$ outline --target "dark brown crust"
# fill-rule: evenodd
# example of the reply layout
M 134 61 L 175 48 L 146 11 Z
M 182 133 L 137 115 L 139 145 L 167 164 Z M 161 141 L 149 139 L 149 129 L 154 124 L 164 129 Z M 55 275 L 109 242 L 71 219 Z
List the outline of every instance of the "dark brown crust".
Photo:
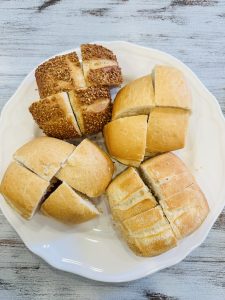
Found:
M 93 70 L 90 70 L 87 77 L 88 83 L 94 86 L 119 86 L 123 81 L 121 72 L 121 68 L 117 66 L 109 66 L 111 67 L 106 67 Z
M 92 112 L 83 110 L 83 120 L 85 132 L 87 134 L 92 134 L 97 133 L 103 130 L 104 126 L 111 120 L 112 110 L 112 103 L 109 103 L 108 107 L 103 111 L 101 112 L 96 113 Z
M 34 119 L 38 125 L 44 132 L 47 136 L 55 137 L 61 139 L 66 139 L 78 137 L 80 136 L 76 130 L 70 116 L 67 116 L 62 108 L 58 104 L 55 96 L 51 96 L 51 97 L 35 102 L 29 107 L 29 111 L 30 111 Z
M 67 63 L 67 59 L 76 64 L 76 66 L 80 67 L 79 59 L 76 53 L 73 52 L 68 54 L 60 56 L 57 56 L 47 61 L 42 64 L 36 69 L 35 74 L 36 79 L 40 96 L 42 98 L 46 97 L 50 95 L 55 94 L 59 92 L 66 91 L 73 89 L 73 81 L 71 77 L 71 73 L 69 67 Z M 62 88 L 59 83 L 59 81 L 63 81 L 65 86 Z
M 106 87 L 89 87 L 84 89 L 79 89 L 75 91 L 77 99 L 78 99 L 81 105 L 89 105 L 93 103 L 97 100 L 102 99 L 109 99 L 111 103 L 111 97 L 109 89 Z
M 100 45 L 92 44 L 82 44 L 81 47 L 82 60 L 85 61 L 96 59 L 107 59 L 112 60 L 117 62 L 117 58 L 116 57 L 111 50 L 108 49 Z

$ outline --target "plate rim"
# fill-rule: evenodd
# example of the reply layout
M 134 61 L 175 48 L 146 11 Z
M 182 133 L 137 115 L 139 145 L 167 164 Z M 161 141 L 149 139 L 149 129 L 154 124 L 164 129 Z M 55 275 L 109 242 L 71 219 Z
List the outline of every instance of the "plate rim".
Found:
M 90 273 L 85 269 L 78 270 L 75 267 L 74 272 L 72 271 L 64 265 L 62 266 L 58 260 L 54 261 L 49 258 L 49 256 L 43 256 L 42 252 L 38 251 L 35 247 L 30 246 L 26 239 L 23 235 L 23 231 L 18 227 L 14 227 L 14 221 L 9 217 L 11 216 L 5 214 L 0 204 L 0 206 L 5 218 L 17 233 L 25 245 L 31 252 L 40 257 L 46 262 L 53 267 L 60 270 L 68 272 L 94 280 L 104 282 L 116 283 L 123 282 L 127 282 L 139 279 L 145 277 L 161 270 L 172 266 L 180 262 L 195 249 L 201 245 L 205 240 L 209 233 L 213 225 L 222 211 L 225 205 L 225 198 L 223 204 L 218 205 L 213 217 L 209 224 L 208 228 L 204 232 L 198 242 L 186 251 L 182 252 L 177 259 L 174 255 L 174 258 L 161 267 L 158 266 L 140 274 L 134 273 L 131 274 L 123 273 L 115 278 L 115 275 L 110 275 L 96 276 L 96 273 Z M 213 102 L 211 102 L 217 110 L 218 116 L 217 121 L 221 123 L 225 133 L 225 116 L 224 116 L 218 101 L 215 97 L 201 81 L 193 71 L 185 64 L 180 60 L 168 53 L 157 49 L 136 44 L 121 40 L 114 41 L 94 41 L 90 43 L 106 45 L 114 44 L 112 45 L 121 44 L 128 47 L 134 47 L 139 48 L 159 54 L 175 61 L 185 69 L 192 77 L 198 84 L 201 88 Z M 32 69 L 22 81 L 16 90 L 7 102 L 3 105 L 0 115 L 0 137 L 2 136 L 3 128 L 4 120 L 5 116 L 13 103 L 14 99 L 23 87 L 26 82 L 30 80 L 37 66 Z M 66 50 L 49 57 L 42 61 L 40 64 L 49 59 L 57 55 L 61 55 L 73 51 L 77 51 L 80 47 L 75 47 L 72 49 Z

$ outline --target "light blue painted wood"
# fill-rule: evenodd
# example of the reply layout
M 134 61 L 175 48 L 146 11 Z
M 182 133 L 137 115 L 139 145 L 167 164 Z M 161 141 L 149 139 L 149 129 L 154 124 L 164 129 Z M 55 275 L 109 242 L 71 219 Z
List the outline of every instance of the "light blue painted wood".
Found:
M 224 33 L 225 23 L 225 1 L 179 0 L 170 1 L 124 0 L 89 0 L 79 1 L 63 0 L 37 1 L 21 0 L 0 0 L 0 109 L 4 105 L 28 72 L 36 65 L 47 57 L 61 51 L 75 47 L 84 42 L 99 40 L 126 40 L 165 51 L 179 58 L 194 71 L 217 98 L 225 113 L 225 37 Z M 27 250 L 17 235 L 7 222 L 1 213 L 0 216 L 0 299 L 104 299 L 225 299 L 225 213 L 222 213 L 206 241 L 201 247 L 196 250 L 180 264 L 138 281 L 113 285 L 95 282 L 80 277 L 55 270 Z

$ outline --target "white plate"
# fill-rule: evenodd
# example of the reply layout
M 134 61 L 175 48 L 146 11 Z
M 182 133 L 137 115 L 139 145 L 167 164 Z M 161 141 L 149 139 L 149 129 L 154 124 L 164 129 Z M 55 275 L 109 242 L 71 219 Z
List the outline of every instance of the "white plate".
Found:
M 183 71 L 187 78 L 193 94 L 193 108 L 186 148 L 176 152 L 185 162 L 193 173 L 207 197 L 211 211 L 203 225 L 194 233 L 180 242 L 177 247 L 162 255 L 152 258 L 143 258 L 135 256 L 128 248 L 125 243 L 119 239 L 112 227 L 110 216 L 104 200 L 102 199 L 100 205 L 104 212 L 103 216 L 94 220 L 78 226 L 67 227 L 38 213 L 31 221 L 25 221 L 14 212 L 1 197 L 0 206 L 7 219 L 30 250 L 41 257 L 54 267 L 100 281 L 113 282 L 129 281 L 140 278 L 177 263 L 186 257 L 191 251 L 202 243 L 225 205 L 225 187 L 224 183 L 225 173 L 225 122 L 219 106 L 215 98 L 206 88 L 189 68 L 172 56 L 154 49 L 146 48 L 125 42 L 97 42 L 111 48 L 117 56 L 126 82 L 150 72 L 156 64 L 172 65 Z M 0 176 L 2 176 L 11 159 L 12 155 L 17 148 L 26 142 L 40 134 L 27 108 L 38 96 L 33 70 L 25 79 L 2 111 L 0 122 L 0 139 L 1 143 L 0 152 Z M 79 49 L 75 49 L 79 54 Z

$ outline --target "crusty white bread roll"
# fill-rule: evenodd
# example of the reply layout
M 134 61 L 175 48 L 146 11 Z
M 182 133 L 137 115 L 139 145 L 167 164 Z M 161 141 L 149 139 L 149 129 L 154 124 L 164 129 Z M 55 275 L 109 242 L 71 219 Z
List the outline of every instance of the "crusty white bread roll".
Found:
M 86 199 L 84 195 L 79 194 L 68 185 L 64 181 L 54 192 L 50 194 L 50 195 L 44 202 L 41 207 L 41 211 L 46 215 L 54 218 L 59 221 L 69 224 L 76 224 L 84 222 L 94 218 L 99 215 L 99 211 L 97 209 L 90 201 Z
M 136 115 L 149 115 L 150 111 L 154 106 L 154 93 L 151 75 L 147 75 L 132 81 L 121 89 L 117 94 L 113 105 L 112 120 L 120 118 L 125 117 Z
M 156 106 L 161 107 L 173 107 L 185 109 L 190 110 L 191 108 L 191 93 L 189 88 L 188 88 L 186 80 L 182 72 L 176 68 L 162 65 L 157 65 L 154 70 L 154 78 L 155 98 L 155 102 Z
M 38 137 L 25 144 L 16 151 L 13 158 L 32 171 L 37 174 L 44 179 L 48 181 L 52 179 L 62 166 L 63 164 L 72 153 L 76 147 L 71 144 L 54 138 L 46 137 Z
M 70 101 L 81 131 L 84 134 L 92 134 L 97 133 L 103 130 L 104 125 L 110 121 L 111 117 L 112 109 L 111 98 L 109 90 L 107 87 L 89 87 L 87 88 L 74 90 L 69 92 Z
M 144 158 L 146 145 L 147 123 L 147 115 L 140 115 L 138 116 L 132 116 L 114 120 L 107 124 L 104 128 L 104 136 L 106 145 L 110 155 L 121 163 L 132 166 L 139 166 Z
M 113 163 L 107 154 L 99 147 L 94 143 L 87 139 L 85 139 L 78 145 L 72 154 L 68 159 L 61 170 L 55 176 L 62 181 L 64 181 L 72 187 L 80 192 L 85 194 L 90 197 L 96 197 L 102 194 L 105 190 L 111 180 L 114 171 L 114 167 Z
M 70 139 L 80 137 L 81 133 L 73 112 L 72 108 L 70 104 L 69 98 L 67 93 L 60 93 L 53 95 L 32 103 L 29 109 L 34 119 L 38 125 L 43 131 L 47 136 L 49 136 L 61 139 Z
M 77 88 L 81 88 L 86 86 L 84 78 L 79 59 L 76 53 L 72 52 L 64 55 L 57 56 L 45 62 L 38 67 L 35 72 L 36 81 L 38 86 L 39 94 L 41 98 L 44 98 L 51 95 Z
M 124 221 L 121 226 L 123 236 L 127 242 L 129 247 L 139 256 L 155 256 L 160 254 L 169 250 L 177 245 L 177 240 L 173 232 L 171 227 L 166 219 L 160 206 L 158 206 L 153 208 L 139 214 Z
M 50 183 L 27 169 L 18 163 L 13 161 L 8 167 L 1 182 L 0 189 L 1 193 L 12 208 L 16 210 L 20 215 L 26 219 L 30 219 L 34 214 L 43 200 L 46 193 L 50 187 Z
M 209 209 L 207 201 L 191 173 L 180 159 L 172 153 L 168 153 L 157 156 L 146 161 L 140 167 L 146 182 L 154 191 L 158 198 L 165 214 L 169 221 L 178 239 L 181 238 L 191 233 L 199 227 L 208 215 Z
M 151 111 L 149 116 L 147 132 L 146 149 L 146 156 L 151 155 L 151 153 L 161 153 L 170 151 L 182 148 L 185 146 L 186 135 L 188 127 L 189 117 L 189 111 L 187 110 L 177 108 L 157 107 Z
M 88 86 L 119 86 L 122 82 L 122 77 L 121 70 L 118 64 L 116 56 L 114 55 L 112 51 L 102 46 L 94 44 L 81 44 L 81 50 L 83 65 L 83 70 L 85 79 Z

